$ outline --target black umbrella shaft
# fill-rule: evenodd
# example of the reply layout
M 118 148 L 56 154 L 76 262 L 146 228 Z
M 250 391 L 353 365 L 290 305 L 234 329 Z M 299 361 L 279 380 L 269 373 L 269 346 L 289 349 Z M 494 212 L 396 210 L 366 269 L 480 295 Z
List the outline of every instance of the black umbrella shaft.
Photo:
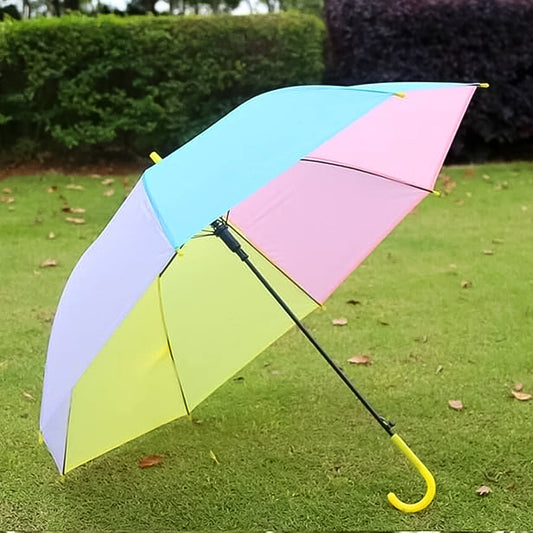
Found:
M 240 244 L 231 233 L 225 221 L 220 218 L 211 224 L 216 236 L 220 237 L 230 250 L 237 254 L 238 256 L 248 267 L 277 302 L 287 314 L 298 328 L 333 369 L 341 379 L 389 435 L 394 435 L 393 424 L 380 415 L 368 401 L 357 389 L 347 376 L 335 362 L 325 351 L 291 309 L 251 261 L 248 255 L 242 248 Z

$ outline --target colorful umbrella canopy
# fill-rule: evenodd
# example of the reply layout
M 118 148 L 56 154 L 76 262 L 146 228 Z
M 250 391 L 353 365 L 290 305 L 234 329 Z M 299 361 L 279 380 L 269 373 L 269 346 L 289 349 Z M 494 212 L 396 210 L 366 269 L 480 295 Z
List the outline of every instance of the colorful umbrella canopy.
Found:
M 100 236 L 83 255 L 73 271 L 61 297 L 51 333 L 44 379 L 40 426 L 42 435 L 62 474 L 146 432 L 186 414 L 293 325 L 321 305 L 354 268 L 433 188 L 438 172 L 477 84 L 435 83 L 394 83 L 350 87 L 310 86 L 281 89 L 251 99 L 160 162 L 147 170 Z M 215 227 L 226 224 L 252 264 L 293 312 L 292 318 L 258 280 L 253 271 L 235 258 Z

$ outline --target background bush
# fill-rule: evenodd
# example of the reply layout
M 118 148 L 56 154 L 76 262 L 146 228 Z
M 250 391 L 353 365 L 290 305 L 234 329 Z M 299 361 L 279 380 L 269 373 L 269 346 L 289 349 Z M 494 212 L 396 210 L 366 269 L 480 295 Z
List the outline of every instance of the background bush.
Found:
M 331 44 L 327 81 L 334 83 L 353 84 L 397 80 L 490 82 L 491 88 L 475 97 L 460 131 L 460 137 L 454 146 L 456 154 L 461 149 L 470 156 L 476 153 L 479 159 L 504 155 L 533 157 L 533 2 L 528 0 L 404 0 L 397 2 L 387 0 L 325 0 L 325 13 Z
M 146 17 L 128 17 L 102 16 L 94 18 L 77 16 L 16 22 L 11 21 L 0 23 L 0 137 L 2 150 L 22 154 L 44 149 L 95 147 L 122 150 L 157 150 L 163 153 L 176 148 L 247 98 L 277 87 L 321 82 L 324 68 L 323 54 L 325 34 L 324 24 L 316 17 L 294 13 L 240 17 L 223 16 Z

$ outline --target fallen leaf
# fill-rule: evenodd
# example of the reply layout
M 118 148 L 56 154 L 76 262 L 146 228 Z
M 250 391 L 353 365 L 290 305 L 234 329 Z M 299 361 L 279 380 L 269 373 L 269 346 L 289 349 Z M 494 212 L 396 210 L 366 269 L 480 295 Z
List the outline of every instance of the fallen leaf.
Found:
M 452 192 L 453 188 L 455 188 L 456 184 L 448 175 L 444 174 L 441 177 L 443 192 L 448 195 Z
M 56 237 L 55 233 L 51 232 L 48 235 L 48 239 L 55 239 Z
M 103 194 L 105 195 L 103 196 L 109 197 L 113 195 L 115 191 L 113 189 L 110 189 L 106 190 Z
M 462 281 L 461 282 L 461 286 L 463 289 L 467 289 L 472 287 L 472 283 L 473 282 L 464 280 Z
M 485 180 L 490 180 L 490 176 L 486 174 L 483 174 L 482 177 Z
M 74 207 L 76 208 L 71 208 L 70 211 L 72 213 L 84 213 L 87 211 L 83 208 L 79 207 Z
M 154 466 L 162 463 L 164 458 L 160 455 L 149 455 L 140 459 L 138 464 L 139 468 L 146 468 Z
M 270 373 L 273 375 L 278 375 L 281 373 L 277 370 L 274 370 Z
M 520 401 L 527 401 L 531 399 L 532 397 L 532 395 L 528 393 L 520 392 L 521 391 L 512 390 L 511 392 L 516 399 Z
M 435 374 L 436 374 L 440 373 L 443 369 L 443 366 L 442 365 L 438 365 L 437 370 L 436 368 Z
M 332 324 L 335 326 L 343 326 L 347 325 L 348 321 L 346 318 L 337 318 L 332 320 Z
M 12 192 L 13 191 L 9 188 L 5 188 L 1 191 L 6 194 L 11 194 Z
M 97 174 L 91 174 L 90 177 L 96 179 L 100 179 L 101 177 L 101 175 Z
M 449 400 L 448 403 L 451 408 L 455 410 L 459 411 L 463 409 L 463 405 L 461 401 L 459 400 Z
M 418 337 L 414 339 L 416 343 L 417 342 L 422 343 L 427 343 L 428 341 L 428 337 L 426 336 L 421 336 L 423 337 Z
M 65 219 L 66 221 L 71 223 L 80 225 L 85 223 L 85 221 L 83 218 L 79 218 L 67 217 Z
M 84 190 L 84 187 L 80 185 L 74 184 L 70 184 L 66 186 L 67 189 L 76 190 Z
M 464 200 L 459 200 L 459 199 L 455 201 L 456 204 L 460 206 L 464 205 Z
M 114 179 L 112 178 L 108 178 L 104 180 L 100 183 L 105 186 L 112 184 L 114 181 Z
M 47 192 L 48 193 L 50 194 L 51 193 L 55 192 L 57 190 L 57 186 L 50 186 L 52 187 L 48 187 Z
M 486 255 L 494 255 L 494 251 L 489 249 L 485 249 L 484 251 L 483 249 L 483 254 Z
M 14 197 L 10 196 L 1 196 L 0 199 L 1 202 L 4 203 L 9 204 L 14 203 L 15 200 Z
M 351 299 L 346 302 L 346 303 L 352 305 L 361 305 L 361 301 L 352 299 Z
M 23 392 L 23 395 L 26 399 L 34 401 L 34 397 L 30 394 L 26 392 Z
M 212 450 L 210 450 L 210 456 L 213 461 L 218 465 L 220 464 L 220 463 L 216 456 Z
M 372 360 L 370 356 L 368 355 L 359 355 L 351 357 L 347 361 L 351 364 L 369 366 L 372 364 Z
M 40 267 L 54 267 L 58 266 L 58 264 L 57 260 L 49 258 L 48 258 L 42 263 L 41 263 Z
M 516 382 L 513 387 L 513 390 L 517 392 L 521 392 L 523 389 L 523 384 L 519 382 Z
M 491 488 L 487 486 L 483 485 L 476 489 L 476 493 L 480 496 L 485 496 L 492 492 Z

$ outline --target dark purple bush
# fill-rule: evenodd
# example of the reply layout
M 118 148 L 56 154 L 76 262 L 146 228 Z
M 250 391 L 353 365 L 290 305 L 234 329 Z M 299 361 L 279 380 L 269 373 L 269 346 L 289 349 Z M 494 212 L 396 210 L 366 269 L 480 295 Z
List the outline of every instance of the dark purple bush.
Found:
M 490 82 L 490 89 L 477 94 L 461 128 L 459 142 L 455 144 L 455 152 L 462 150 L 463 157 L 514 155 L 533 157 L 533 0 L 325 0 L 325 12 L 330 38 L 327 82 L 346 85 L 384 81 L 437 81 Z

